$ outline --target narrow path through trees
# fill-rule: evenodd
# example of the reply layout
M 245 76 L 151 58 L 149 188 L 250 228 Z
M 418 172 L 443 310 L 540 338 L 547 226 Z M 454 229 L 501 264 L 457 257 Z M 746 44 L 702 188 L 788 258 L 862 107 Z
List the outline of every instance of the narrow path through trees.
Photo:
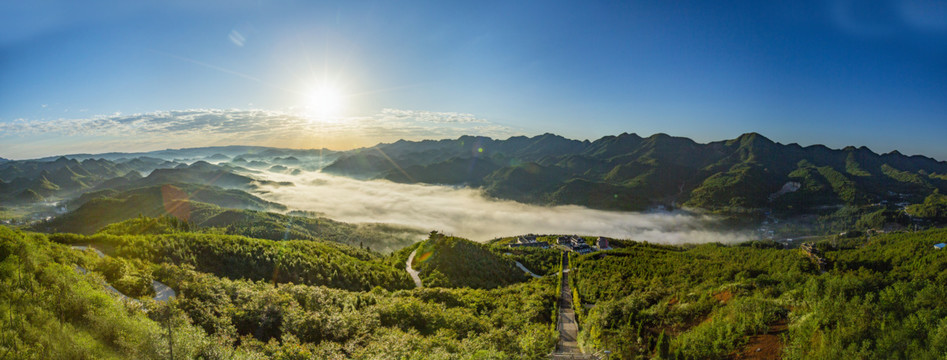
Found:
M 534 273 L 528 269 L 521 263 L 517 261 L 514 261 L 516 266 L 525 272 L 530 275 L 534 278 L 540 278 L 543 277 Z
M 576 321 L 573 306 L 572 292 L 568 280 L 570 273 L 568 256 L 563 254 L 562 284 L 559 301 L 559 322 L 558 326 L 559 332 L 559 340 L 555 354 L 582 354 L 577 342 L 578 332 L 578 325 Z
M 423 287 L 421 280 L 419 276 L 419 272 L 413 269 L 411 265 L 418 249 L 414 249 L 409 256 L 406 262 L 406 270 L 412 278 L 417 288 Z
M 153 280 L 152 285 L 156 295 L 153 299 L 159 302 L 165 302 L 176 296 L 176 292 L 167 285 L 157 281 Z M 115 294 L 122 300 L 136 303 L 140 303 L 140 301 L 126 295 L 107 283 L 104 283 L 106 289 Z M 106 256 L 103 252 L 90 246 L 80 245 L 74 245 L 70 247 L 81 251 L 85 251 L 91 249 L 101 258 Z M 88 272 L 88 270 L 76 264 L 76 270 L 84 274 Z

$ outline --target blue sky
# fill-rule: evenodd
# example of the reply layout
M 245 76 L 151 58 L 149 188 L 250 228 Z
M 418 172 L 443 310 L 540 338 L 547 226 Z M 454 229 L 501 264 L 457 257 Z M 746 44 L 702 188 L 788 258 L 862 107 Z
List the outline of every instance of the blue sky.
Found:
M 0 157 L 23 158 L 75 152 L 126 151 L 237 143 L 300 147 L 349 148 L 405 138 L 453 137 L 472 132 L 496 137 L 551 132 L 580 140 L 629 131 L 646 136 L 658 132 L 690 137 L 702 142 L 731 138 L 752 130 L 784 143 L 868 146 L 877 152 L 899 151 L 947 159 L 947 1 L 699 1 L 555 2 L 551 1 L 391 2 L 237 1 L 212 2 L 169 1 L 137 2 L 5 2 L 0 5 Z M 341 98 L 338 112 L 313 116 L 312 108 L 326 105 L 310 95 L 326 87 Z

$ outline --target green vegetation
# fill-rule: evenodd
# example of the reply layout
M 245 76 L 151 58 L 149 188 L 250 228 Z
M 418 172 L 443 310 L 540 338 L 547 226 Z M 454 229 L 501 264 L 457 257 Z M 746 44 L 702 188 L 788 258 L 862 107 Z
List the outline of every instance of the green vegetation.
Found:
M 283 205 L 267 201 L 241 190 L 233 189 L 225 189 L 221 187 L 183 183 L 171 183 L 130 189 L 122 191 L 114 189 L 108 189 L 90 192 L 84 194 L 69 203 L 70 207 L 76 208 L 93 200 L 108 198 L 123 200 L 133 199 L 142 203 L 144 208 L 153 207 L 169 202 L 180 201 L 191 201 L 211 204 L 226 208 L 245 209 L 267 211 L 281 211 L 287 209 Z
M 491 251 L 488 245 L 480 244 L 463 239 L 432 232 L 429 238 L 419 245 L 412 267 L 420 272 L 423 284 L 428 287 L 462 287 L 490 289 L 525 281 L 530 277 L 514 265 L 513 261 L 505 259 Z
M 947 239 L 947 230 L 932 230 L 918 233 L 898 233 L 874 236 L 869 239 L 855 235 L 816 244 L 829 266 L 824 274 L 802 250 L 784 250 L 774 243 L 753 242 L 732 246 L 713 244 L 679 247 L 639 243 L 609 252 L 604 256 L 594 254 L 578 257 L 573 265 L 578 300 L 594 306 L 581 318 L 580 340 L 586 347 L 611 350 L 624 359 L 660 357 L 691 359 L 727 358 L 742 352 L 751 336 L 758 335 L 775 344 L 783 359 L 841 358 L 939 358 L 947 349 L 947 305 L 940 300 L 947 294 L 943 285 L 947 279 L 947 254 L 931 246 Z
M 0 229 L 0 358 L 205 358 L 542 359 L 554 348 L 561 276 L 533 279 L 514 265 L 516 260 L 539 275 L 558 274 L 562 266 L 559 250 L 503 246 L 510 238 L 482 244 L 433 232 L 422 242 L 419 230 L 381 224 L 345 224 L 310 213 L 273 214 L 286 208 L 233 188 L 250 189 L 263 183 L 231 172 L 236 168 L 200 162 L 189 165 L 142 157 L 124 161 L 59 159 L 0 163 L 0 216 L 24 216 L 26 206 L 5 207 L 84 194 L 69 204 L 75 211 L 29 228 L 56 233 L 46 234 Z M 913 220 L 924 225 L 947 223 L 947 164 L 926 158 L 872 153 L 865 148 L 834 149 L 777 144 L 755 133 L 734 140 L 704 144 L 660 134 L 645 139 L 629 133 L 585 143 L 547 134 L 532 138 L 516 137 L 500 141 L 476 136 L 444 141 L 400 142 L 343 154 L 327 171 L 399 181 L 478 186 L 491 196 L 541 204 L 579 204 L 597 208 L 632 210 L 659 204 L 681 204 L 729 214 L 761 216 L 764 211 L 808 217 L 817 233 L 848 233 L 822 238 L 811 253 L 770 242 L 668 246 L 619 240 L 610 241 L 615 250 L 571 257 L 570 293 L 580 327 L 579 341 L 586 350 L 608 349 L 621 359 L 708 359 L 737 357 L 766 340 L 783 359 L 890 358 L 935 359 L 947 354 L 947 252 L 931 247 L 947 239 L 947 230 L 881 234 L 869 230 L 905 228 Z M 221 150 L 199 156 L 290 172 L 285 165 L 305 167 L 315 153 L 262 149 L 237 154 Z M 177 298 L 161 303 L 154 301 L 153 279 L 176 289 Z M 409 254 L 417 249 L 413 265 L 420 273 L 425 287 L 417 290 L 404 268 Z M 91 245 L 109 255 L 71 249 L 70 245 Z M 106 285 L 138 301 L 122 302 Z M 902 210 L 887 203 L 917 203 Z M 554 244 L 554 235 L 538 238 Z
M 82 275 L 73 266 L 82 258 L 67 247 L 49 242 L 42 234 L 16 232 L 0 226 L 0 281 L 4 290 L 0 294 L 0 353 L 4 358 L 27 359 L 168 359 L 167 330 L 174 334 L 176 356 L 188 358 L 225 352 L 213 338 L 202 334 L 200 330 L 176 317 L 162 323 L 149 319 L 144 312 L 131 310 L 107 293 L 94 275 Z
M 732 140 L 700 144 L 689 139 L 658 134 L 644 139 L 632 133 L 604 137 L 593 142 L 570 140 L 552 134 L 496 140 L 482 137 L 463 137 L 453 140 L 411 142 L 401 141 L 343 154 L 324 171 L 362 178 L 387 178 L 395 181 L 478 186 L 489 196 L 537 204 L 577 204 L 599 209 L 642 210 L 654 205 L 683 204 L 687 206 L 731 214 L 747 214 L 766 209 L 803 213 L 826 206 L 861 206 L 883 200 L 898 200 L 901 193 L 919 199 L 937 189 L 947 192 L 947 182 L 942 174 L 947 173 L 947 163 L 924 157 L 908 157 L 896 152 L 880 155 L 862 147 L 833 150 L 821 145 L 805 147 L 778 144 L 756 133 L 749 133 Z M 802 183 L 800 190 L 777 194 L 789 181 Z
M 935 190 L 932 194 L 925 198 L 924 203 L 911 205 L 906 208 L 907 214 L 936 223 L 941 224 L 947 223 L 947 195 L 944 195 Z
M 860 230 L 875 229 L 884 229 L 889 224 L 897 224 L 901 226 L 907 225 L 909 221 L 903 212 L 884 209 L 880 209 L 875 211 L 864 214 L 855 222 L 854 229 Z
M 172 231 L 173 235 L 52 235 L 55 241 L 91 243 L 112 255 L 99 260 L 94 253 L 76 251 L 52 242 L 44 234 L 16 232 L 0 226 L 0 279 L 6 291 L 0 292 L 0 356 L 16 358 L 116 358 L 161 359 L 173 358 L 246 359 L 358 358 L 443 359 L 476 357 L 486 359 L 543 359 L 556 342 L 550 319 L 556 296 L 552 277 L 490 290 L 432 288 L 392 291 L 375 286 L 366 291 L 271 281 L 269 277 L 255 281 L 253 276 L 228 278 L 197 270 L 208 269 L 219 273 L 261 270 L 268 273 L 268 260 L 287 266 L 283 270 L 298 278 L 328 266 L 333 274 L 348 270 L 332 264 L 367 262 L 380 264 L 385 261 L 365 251 L 331 243 L 300 242 L 309 246 L 295 246 L 291 243 Z M 125 304 L 104 290 L 102 281 L 115 281 L 134 276 L 150 276 L 173 287 L 179 295 L 169 303 L 142 302 L 148 313 L 137 310 L 139 305 Z M 386 273 L 385 267 L 359 268 L 355 272 Z M 228 270 L 211 267 L 221 259 L 229 259 Z M 293 265 L 308 258 L 319 258 L 320 264 Z M 91 268 L 95 272 L 82 275 L 75 265 Z
M 141 217 L 162 217 L 170 215 L 178 219 L 192 230 L 275 240 L 325 240 L 387 252 L 393 251 L 416 241 L 423 236 L 423 232 L 411 228 L 381 224 L 347 224 L 322 217 L 292 216 L 244 208 L 281 208 L 281 205 L 270 203 L 241 191 L 191 185 L 164 185 L 136 189 L 120 192 L 109 191 L 86 194 L 77 201 L 83 205 L 76 210 L 47 222 L 36 224 L 32 229 L 47 232 L 65 232 L 85 234 L 93 234 L 108 225 Z M 119 232 L 126 234 L 139 233 L 132 228 L 146 224 L 124 224 Z M 242 209 L 227 209 L 214 204 L 236 206 Z M 201 199 L 212 203 L 202 203 Z
M 774 188 L 778 190 L 772 180 L 768 179 L 769 175 L 757 165 L 742 165 L 736 166 L 727 172 L 717 173 L 709 177 L 697 188 L 693 190 L 689 204 L 700 207 L 718 208 L 725 207 L 737 207 L 756 208 L 765 206 L 767 197 L 771 193 L 775 192 Z
M 560 270 L 560 262 L 561 250 L 555 249 L 527 248 L 528 247 L 510 248 L 503 246 L 494 246 L 490 249 L 495 253 L 502 254 L 502 256 L 519 262 L 532 272 L 538 275 L 552 275 Z
M 125 175 L 133 170 L 131 168 L 105 160 L 97 160 L 89 159 L 82 161 L 61 157 L 52 161 L 12 161 L 0 163 L 0 178 L 6 181 L 0 185 L 0 202 L 11 202 L 26 203 L 41 201 L 45 198 L 65 198 L 91 189 L 95 186 L 109 179 Z
M 376 286 L 392 290 L 410 288 L 413 284 L 406 273 L 386 266 L 383 259 L 375 253 L 330 242 L 314 241 L 276 241 L 248 238 L 240 236 L 178 232 L 168 234 L 154 235 L 113 235 L 104 233 L 88 236 L 58 233 L 49 235 L 53 241 L 70 244 L 90 244 L 120 258 L 135 259 L 151 263 L 164 263 L 187 264 L 198 270 L 233 279 L 247 279 L 277 283 L 291 283 L 320 285 L 349 290 L 369 290 Z
M 424 232 L 417 229 L 403 226 L 373 223 L 351 224 L 337 221 L 319 216 L 291 216 L 268 212 L 227 209 L 197 224 L 196 226 L 217 229 L 227 234 L 235 234 L 251 237 L 275 240 L 300 239 L 315 240 L 325 240 L 382 252 L 391 252 L 413 243 L 424 237 Z
M 552 275 L 557 273 L 561 268 L 561 263 L 560 259 L 562 250 L 553 247 L 546 249 L 531 247 L 509 247 L 506 245 L 515 242 L 516 237 L 505 237 L 491 240 L 487 242 L 493 252 L 498 255 L 519 262 L 532 272 L 538 275 Z M 546 242 L 552 246 L 557 242 L 558 235 L 539 235 L 536 240 Z M 586 240 L 591 241 L 595 239 L 587 236 Z

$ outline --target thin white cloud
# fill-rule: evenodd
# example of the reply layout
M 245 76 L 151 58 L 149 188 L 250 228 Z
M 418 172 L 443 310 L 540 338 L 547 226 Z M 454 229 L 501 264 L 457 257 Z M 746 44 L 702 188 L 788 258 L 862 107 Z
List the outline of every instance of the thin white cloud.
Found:
M 234 29 L 235 30 L 232 30 L 228 36 L 229 40 L 234 44 L 239 47 L 243 47 L 245 43 L 246 39 L 241 33 Z
M 411 120 L 415 121 L 435 123 L 490 123 L 487 120 L 478 118 L 472 114 L 467 113 L 449 112 L 438 112 L 411 110 L 393 109 L 387 108 L 382 110 L 379 116 L 383 119 L 393 121 Z

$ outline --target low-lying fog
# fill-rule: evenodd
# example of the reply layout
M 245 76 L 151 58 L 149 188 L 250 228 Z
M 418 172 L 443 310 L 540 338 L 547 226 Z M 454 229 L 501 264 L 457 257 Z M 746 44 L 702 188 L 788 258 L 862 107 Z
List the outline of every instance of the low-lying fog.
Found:
M 405 225 L 427 230 L 435 230 L 478 241 L 485 241 L 493 238 L 531 233 L 597 235 L 625 239 L 673 244 L 708 242 L 736 242 L 750 240 L 748 233 L 712 231 L 708 228 L 714 220 L 708 216 L 700 216 L 683 213 L 636 213 L 595 210 L 577 206 L 562 206 L 546 207 L 485 198 L 475 189 L 430 185 L 399 184 L 381 180 L 364 181 L 317 172 L 307 172 L 294 176 L 266 172 L 255 177 L 267 176 L 272 180 L 293 182 L 295 186 L 263 187 L 258 195 L 270 201 L 275 201 L 296 209 L 320 212 L 333 219 L 348 222 L 375 222 Z

